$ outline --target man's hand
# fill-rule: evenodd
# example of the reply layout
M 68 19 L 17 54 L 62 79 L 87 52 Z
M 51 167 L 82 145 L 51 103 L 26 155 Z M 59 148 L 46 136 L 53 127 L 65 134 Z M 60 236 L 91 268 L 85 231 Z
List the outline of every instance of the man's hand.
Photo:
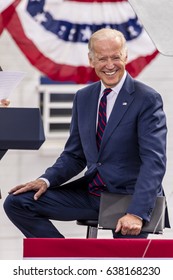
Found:
M 141 231 L 142 227 L 142 220 L 139 218 L 131 214 L 126 214 L 126 215 L 119 219 L 117 225 L 116 224 L 116 229 L 115 231 L 116 233 L 120 231 L 122 235 L 139 235 Z
M 34 200 L 38 200 L 41 195 L 45 192 L 46 192 L 47 188 L 47 185 L 45 181 L 41 179 L 37 179 L 37 180 L 32 181 L 25 184 L 22 184 L 17 186 L 13 188 L 9 191 L 9 194 L 11 194 L 15 195 L 30 191 L 31 191 L 31 190 L 36 192 L 34 196 Z
M 3 107 L 8 107 L 10 103 L 10 100 L 6 99 L 1 99 L 0 101 L 0 105 Z

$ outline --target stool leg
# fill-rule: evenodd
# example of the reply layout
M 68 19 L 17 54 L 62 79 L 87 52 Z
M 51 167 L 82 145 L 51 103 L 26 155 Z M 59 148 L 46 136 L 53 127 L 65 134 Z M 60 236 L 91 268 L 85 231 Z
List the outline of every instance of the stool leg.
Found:
M 96 227 L 88 226 L 87 229 L 87 233 L 86 238 L 97 238 L 98 228 Z

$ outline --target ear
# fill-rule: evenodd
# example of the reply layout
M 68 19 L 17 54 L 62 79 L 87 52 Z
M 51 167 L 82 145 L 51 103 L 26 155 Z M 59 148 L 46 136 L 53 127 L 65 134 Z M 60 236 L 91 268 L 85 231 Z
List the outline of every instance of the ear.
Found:
M 94 65 L 93 60 L 89 54 L 88 55 L 89 63 L 91 68 L 94 68 Z
M 125 64 L 127 64 L 128 60 L 128 54 L 126 52 L 125 60 Z

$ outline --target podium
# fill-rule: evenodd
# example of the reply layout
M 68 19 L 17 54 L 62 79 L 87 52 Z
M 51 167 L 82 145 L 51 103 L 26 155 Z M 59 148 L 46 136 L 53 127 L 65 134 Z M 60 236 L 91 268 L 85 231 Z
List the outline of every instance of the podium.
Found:
M 6 152 L 10 149 L 38 150 L 45 140 L 45 138 L 42 121 L 40 112 L 39 108 L 15 108 L 10 107 L 6 108 L 2 107 L 0 110 L 0 160 L 2 159 Z

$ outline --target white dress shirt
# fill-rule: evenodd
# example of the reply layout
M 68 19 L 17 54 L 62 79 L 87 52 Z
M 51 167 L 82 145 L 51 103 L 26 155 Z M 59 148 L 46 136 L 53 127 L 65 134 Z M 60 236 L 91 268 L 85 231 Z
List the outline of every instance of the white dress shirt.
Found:
M 121 80 L 120 81 L 115 87 L 111 88 L 112 90 L 107 96 L 107 109 L 106 107 L 107 121 L 108 121 L 113 108 L 114 104 L 119 93 L 123 85 L 127 75 L 127 74 L 126 70 Z M 98 107 L 97 112 L 98 112 L 99 108 L 100 100 L 103 95 L 103 90 L 104 92 L 105 87 L 101 81 L 101 89 L 99 98 L 98 103 Z M 97 130 L 98 117 L 98 113 L 97 113 L 97 117 L 96 128 Z M 136 215 L 132 215 L 135 216 L 142 220 L 142 218 Z
M 126 70 L 121 80 L 120 81 L 115 87 L 111 88 L 112 90 L 107 96 L 107 107 L 106 111 L 107 117 L 107 121 L 108 121 L 113 108 L 114 104 L 119 93 L 123 85 L 127 75 L 127 74 Z M 101 81 L 101 89 L 99 98 L 98 103 L 97 116 L 97 120 L 96 125 L 98 122 L 98 113 L 100 101 L 101 97 L 102 99 L 103 93 L 103 92 L 105 88 L 104 84 Z

